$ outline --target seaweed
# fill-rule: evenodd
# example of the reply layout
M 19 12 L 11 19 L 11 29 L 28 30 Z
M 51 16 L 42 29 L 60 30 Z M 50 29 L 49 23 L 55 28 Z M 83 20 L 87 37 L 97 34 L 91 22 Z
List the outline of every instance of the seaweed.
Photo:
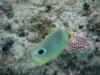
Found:
M 83 4 L 83 8 L 85 11 L 89 10 L 90 5 L 86 2 Z
M 87 26 L 88 30 L 93 31 L 96 29 L 96 24 L 94 20 L 89 20 Z

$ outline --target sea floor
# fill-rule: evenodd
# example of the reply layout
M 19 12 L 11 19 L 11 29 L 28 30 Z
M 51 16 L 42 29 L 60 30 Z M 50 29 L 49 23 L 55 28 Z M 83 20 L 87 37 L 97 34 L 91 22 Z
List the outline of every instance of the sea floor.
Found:
M 100 0 L 0 0 L 0 75 L 100 75 Z M 33 64 L 35 63 L 30 61 L 29 55 L 28 53 L 36 47 L 37 47 L 40 42 L 44 39 L 46 35 L 50 34 L 52 31 L 52 29 L 63 28 L 69 29 L 76 33 L 77 35 L 82 36 L 93 43 L 94 50 L 95 51 L 84 58 L 79 62 L 77 62 L 75 58 L 66 51 L 68 50 L 64 50 L 56 59 L 49 62 L 48 63 L 41 66 L 36 66 Z

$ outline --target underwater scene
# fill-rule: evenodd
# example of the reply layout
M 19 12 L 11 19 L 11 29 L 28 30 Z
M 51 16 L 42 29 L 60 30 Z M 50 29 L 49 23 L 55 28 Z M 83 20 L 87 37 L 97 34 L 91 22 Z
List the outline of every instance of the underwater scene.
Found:
M 0 0 L 0 75 L 100 75 L 100 0 Z

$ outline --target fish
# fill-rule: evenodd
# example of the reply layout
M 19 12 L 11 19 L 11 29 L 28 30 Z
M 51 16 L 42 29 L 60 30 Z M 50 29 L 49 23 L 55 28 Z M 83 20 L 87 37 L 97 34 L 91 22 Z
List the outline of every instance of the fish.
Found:
M 59 29 L 61 28 L 58 29 L 53 32 L 52 32 L 45 37 L 44 40 L 42 40 L 39 44 L 31 53 L 32 62 L 36 65 L 42 65 L 47 63 L 52 60 L 56 59 L 62 52 L 66 47 L 66 46 L 68 43 L 70 38 L 70 34 L 67 30 L 63 29 Z

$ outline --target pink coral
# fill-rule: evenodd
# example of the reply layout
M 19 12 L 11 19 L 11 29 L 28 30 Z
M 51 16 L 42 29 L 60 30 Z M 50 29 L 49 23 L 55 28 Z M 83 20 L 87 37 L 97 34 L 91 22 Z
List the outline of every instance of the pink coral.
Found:
M 69 43 L 68 48 L 69 48 L 71 53 L 75 53 L 77 52 L 84 51 L 82 52 L 89 50 L 90 48 L 90 44 L 86 39 L 86 38 L 79 36 L 75 36 L 71 38 Z

